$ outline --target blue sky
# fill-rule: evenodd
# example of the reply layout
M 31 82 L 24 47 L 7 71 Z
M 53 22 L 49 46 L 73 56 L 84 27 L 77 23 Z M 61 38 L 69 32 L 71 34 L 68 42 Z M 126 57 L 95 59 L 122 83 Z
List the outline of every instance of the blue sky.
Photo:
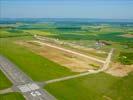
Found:
M 24 18 L 22 17 L 29 18 L 98 18 L 117 19 L 133 19 L 133 0 L 0 0 L 0 17 L 3 18 Z

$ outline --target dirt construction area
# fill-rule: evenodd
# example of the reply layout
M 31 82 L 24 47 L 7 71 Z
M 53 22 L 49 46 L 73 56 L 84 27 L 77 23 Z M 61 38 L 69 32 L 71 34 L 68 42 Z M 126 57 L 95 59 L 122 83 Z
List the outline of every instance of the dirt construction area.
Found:
M 48 59 L 53 61 L 61 65 L 66 67 L 75 72 L 83 72 L 93 69 L 97 69 L 101 67 L 102 67 L 103 64 L 99 62 L 89 59 L 87 59 L 83 57 L 81 57 L 77 55 L 71 53 L 56 49 L 57 48 L 48 47 L 50 46 L 40 44 L 35 42 L 36 41 L 30 41 L 26 42 L 22 41 L 17 41 L 16 43 L 20 45 L 22 45 L 28 48 L 33 52 L 35 52 L 35 53 L 45 57 L 45 58 L 49 58 Z
M 118 63 L 113 63 L 110 65 L 110 69 L 109 69 L 105 72 L 108 73 L 114 76 L 122 77 L 128 75 L 128 73 L 132 72 L 133 70 L 133 65 L 123 65 L 117 62 Z

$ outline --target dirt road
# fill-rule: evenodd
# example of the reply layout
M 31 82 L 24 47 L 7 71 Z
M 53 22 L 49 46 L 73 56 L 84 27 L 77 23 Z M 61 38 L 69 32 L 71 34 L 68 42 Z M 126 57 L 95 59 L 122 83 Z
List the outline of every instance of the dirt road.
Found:
M 42 45 L 45 45 L 50 47 L 55 48 L 59 50 L 60 50 L 74 54 L 82 57 L 96 61 L 101 63 L 105 63 L 105 61 L 92 57 L 79 53 L 74 51 L 63 48 L 53 45 L 39 41 L 33 41 Z M 37 37 L 38 40 L 44 40 L 44 39 Z
M 109 68 L 109 64 L 111 60 L 111 59 L 114 49 L 111 49 L 108 55 L 104 64 L 102 68 L 98 70 L 91 70 L 87 72 L 76 75 L 70 76 L 65 77 L 51 80 L 44 82 L 47 84 L 57 82 L 66 80 L 75 78 L 88 75 L 91 74 L 95 74 L 100 72 L 105 71 Z

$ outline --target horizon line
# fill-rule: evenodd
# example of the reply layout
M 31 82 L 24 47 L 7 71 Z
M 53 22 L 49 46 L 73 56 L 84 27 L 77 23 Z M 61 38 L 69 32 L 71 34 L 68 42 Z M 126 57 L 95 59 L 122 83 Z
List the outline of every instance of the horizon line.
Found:
M 27 18 L 38 19 L 44 19 L 42 18 L 47 19 L 104 19 L 117 20 L 133 20 L 133 18 L 84 18 L 80 17 L 82 18 L 78 17 L 1 17 L 0 19 L 22 19 L 26 18 L 29 19 Z

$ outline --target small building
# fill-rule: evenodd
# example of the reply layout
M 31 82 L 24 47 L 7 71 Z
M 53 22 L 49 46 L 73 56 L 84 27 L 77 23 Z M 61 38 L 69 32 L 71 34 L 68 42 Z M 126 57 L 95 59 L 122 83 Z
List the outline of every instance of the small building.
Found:
M 107 45 L 111 45 L 111 44 L 105 41 L 97 41 L 95 44 L 97 49 L 98 49 L 102 47 Z

